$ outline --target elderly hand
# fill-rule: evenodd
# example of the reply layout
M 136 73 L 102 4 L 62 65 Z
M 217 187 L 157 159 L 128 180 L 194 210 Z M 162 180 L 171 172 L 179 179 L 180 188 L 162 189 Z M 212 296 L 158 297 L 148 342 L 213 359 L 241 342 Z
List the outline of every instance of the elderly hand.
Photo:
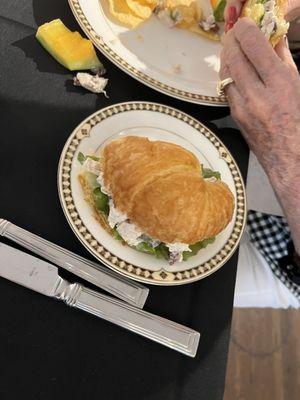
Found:
M 220 74 L 221 80 L 230 77 L 235 81 L 225 88 L 233 117 L 239 126 L 250 147 L 258 158 L 269 177 L 271 183 L 274 188 L 286 214 L 294 239 L 296 250 L 300 255 L 300 111 L 300 79 L 285 39 L 284 38 L 274 50 L 254 23 L 249 18 L 241 18 L 224 37 L 221 55 L 221 69 Z
M 240 15 L 242 7 L 246 0 L 226 0 L 226 6 L 224 11 L 225 27 L 225 32 L 232 28 L 235 23 Z M 300 0 L 287 0 L 286 3 L 285 17 L 287 21 L 291 21 L 300 16 Z

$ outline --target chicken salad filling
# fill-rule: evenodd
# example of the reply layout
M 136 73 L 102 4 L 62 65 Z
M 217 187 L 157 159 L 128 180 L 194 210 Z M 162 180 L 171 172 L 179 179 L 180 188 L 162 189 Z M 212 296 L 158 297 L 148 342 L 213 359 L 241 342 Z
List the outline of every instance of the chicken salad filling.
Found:
M 268 40 L 272 34 L 276 29 L 276 25 L 275 4 L 276 6 L 275 0 L 269 0 L 267 1 L 263 0 L 262 2 L 264 9 L 261 19 L 260 27 L 262 32 L 265 36 Z
M 183 13 L 184 8 L 176 7 L 170 8 L 166 5 L 164 0 L 160 0 L 158 4 L 152 12 L 167 26 L 171 28 L 174 27 L 184 21 L 186 17 Z M 209 0 L 196 0 L 196 6 L 199 11 L 197 13 L 199 18 L 198 23 L 199 27 L 206 31 L 217 31 L 218 29 L 215 18 L 213 9 Z

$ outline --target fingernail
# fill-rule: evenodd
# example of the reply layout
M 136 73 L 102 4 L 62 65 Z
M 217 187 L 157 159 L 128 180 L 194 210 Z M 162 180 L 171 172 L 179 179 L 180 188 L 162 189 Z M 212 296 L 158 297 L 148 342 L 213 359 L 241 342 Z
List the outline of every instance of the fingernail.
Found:
M 225 27 L 225 31 L 226 33 L 234 26 L 234 22 L 231 21 L 227 23 Z
M 232 23 L 234 24 L 237 20 L 237 11 L 235 6 L 230 6 L 228 12 L 228 20 L 229 22 L 227 23 Z
M 237 11 L 235 6 L 230 6 L 228 10 L 228 21 L 225 27 L 225 32 L 227 32 L 232 28 L 234 24 L 237 20 Z
M 285 43 L 287 48 L 289 49 L 289 43 L 287 35 L 285 35 Z

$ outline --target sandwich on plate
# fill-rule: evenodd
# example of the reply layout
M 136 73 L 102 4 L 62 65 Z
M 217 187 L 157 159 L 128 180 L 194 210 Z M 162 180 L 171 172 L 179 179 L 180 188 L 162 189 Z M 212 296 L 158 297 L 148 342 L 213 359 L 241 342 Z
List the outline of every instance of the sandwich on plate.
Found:
M 287 32 L 289 27 L 289 23 L 285 21 L 284 17 L 285 13 L 286 0 L 247 0 L 244 5 L 242 10 L 241 17 L 248 17 L 252 18 L 263 33 L 274 47 Z
M 96 218 L 103 227 L 118 240 L 135 249 L 169 261 L 170 264 L 184 261 L 214 241 L 215 237 L 227 226 L 233 217 L 234 207 L 234 198 L 228 186 L 222 181 L 219 173 L 203 167 L 195 155 L 179 145 L 161 141 L 151 141 L 146 137 L 126 136 L 108 143 L 97 156 L 79 153 L 78 158 L 83 168 L 78 177 L 86 200 L 91 206 Z

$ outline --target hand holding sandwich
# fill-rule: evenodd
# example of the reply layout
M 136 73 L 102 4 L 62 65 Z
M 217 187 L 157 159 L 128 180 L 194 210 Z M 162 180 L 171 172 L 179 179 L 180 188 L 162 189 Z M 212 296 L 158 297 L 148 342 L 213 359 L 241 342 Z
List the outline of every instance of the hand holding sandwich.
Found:
M 248 18 L 241 18 L 225 36 L 223 40 L 224 46 L 221 55 L 221 69 L 220 74 L 221 80 L 230 77 L 235 81 L 228 85 L 225 90 L 231 109 L 232 116 L 239 126 L 251 149 L 255 153 L 269 177 L 271 183 L 282 205 L 291 230 L 297 253 L 300 254 L 300 174 L 299 170 L 300 162 L 300 79 L 285 38 L 281 40 L 274 50 L 253 21 Z

